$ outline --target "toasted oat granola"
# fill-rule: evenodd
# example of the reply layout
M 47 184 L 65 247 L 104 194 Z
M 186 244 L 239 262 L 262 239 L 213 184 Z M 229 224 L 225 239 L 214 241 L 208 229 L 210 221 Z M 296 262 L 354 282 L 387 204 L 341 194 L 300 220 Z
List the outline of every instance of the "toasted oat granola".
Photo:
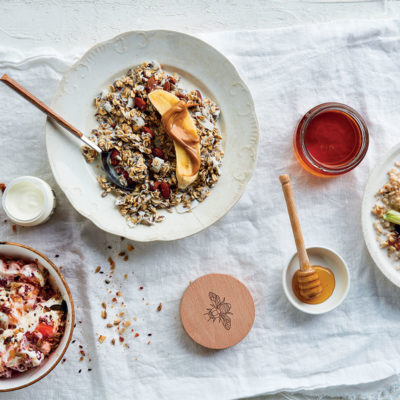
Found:
M 94 100 L 95 116 L 100 126 L 93 130 L 90 138 L 104 151 L 112 151 L 111 162 L 119 175 L 122 186 L 136 184 L 135 190 L 130 192 L 119 189 L 104 176 L 99 176 L 98 181 L 103 191 L 103 197 L 112 192 L 116 197 L 115 203 L 121 213 L 132 227 L 138 224 L 150 225 L 163 220 L 164 216 L 158 214 L 158 210 L 163 209 L 169 210 L 176 205 L 178 212 L 190 211 L 193 207 L 207 198 L 212 187 L 216 184 L 221 173 L 221 166 L 224 155 L 221 135 L 216 125 L 220 112 L 219 107 L 211 100 L 202 96 L 199 90 L 187 91 L 179 86 L 180 77 L 175 73 L 169 76 L 156 62 L 146 62 L 140 66 L 130 69 L 126 75 L 115 81 Z M 197 180 L 184 190 L 178 189 L 176 174 L 176 157 L 173 142 L 163 130 L 160 116 L 149 100 L 148 93 L 156 89 L 161 89 L 169 91 L 181 99 L 194 102 L 199 105 L 188 110 L 195 122 L 201 142 L 201 164 Z M 82 152 L 88 162 L 94 162 L 98 153 L 84 145 Z
M 387 250 L 388 258 L 393 257 L 395 261 L 400 260 L 400 227 L 384 219 L 385 213 L 390 210 L 400 211 L 400 163 L 396 162 L 394 168 L 387 172 L 388 180 L 378 191 L 375 196 L 377 200 L 372 210 L 372 214 L 375 216 L 374 227 L 377 233 L 377 241 L 380 245 L 381 248 L 386 248 Z M 400 265 L 395 268 L 400 270 Z

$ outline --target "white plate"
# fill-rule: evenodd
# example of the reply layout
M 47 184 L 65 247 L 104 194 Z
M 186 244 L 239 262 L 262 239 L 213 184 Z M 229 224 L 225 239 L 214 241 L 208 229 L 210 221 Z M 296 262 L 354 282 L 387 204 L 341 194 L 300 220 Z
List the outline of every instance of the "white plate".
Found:
M 49 120 L 46 125 L 46 143 L 51 168 L 57 182 L 75 209 L 105 231 L 139 241 L 170 240 L 182 238 L 200 231 L 217 221 L 232 208 L 242 195 L 256 165 L 258 142 L 258 125 L 251 94 L 234 67 L 225 57 L 212 47 L 198 39 L 182 33 L 158 30 L 128 32 L 93 47 L 65 74 L 50 105 L 68 121 L 87 134 L 97 126 L 94 115 L 93 99 L 116 78 L 122 75 L 131 67 L 146 61 L 157 60 L 168 72 L 175 71 L 182 76 L 182 86 L 189 88 L 199 88 L 202 93 L 216 101 L 221 109 L 220 128 L 224 138 L 225 157 L 223 161 L 221 178 L 212 190 L 208 198 L 190 213 L 165 212 L 166 220 L 150 227 L 145 226 L 129 227 L 114 205 L 114 196 L 101 197 L 101 190 L 96 180 L 98 170 L 92 165 L 85 162 L 80 150 L 80 143 Z
M 395 263 L 394 259 L 388 258 L 386 249 L 381 249 L 378 242 L 376 240 L 376 232 L 373 223 L 375 219 L 371 212 L 372 209 L 376 201 L 375 196 L 376 192 L 386 183 L 388 178 L 387 173 L 390 169 L 394 168 L 394 164 L 396 161 L 400 161 L 400 144 L 390 150 L 385 156 L 382 162 L 375 167 L 370 175 L 364 193 L 362 204 L 362 228 L 365 241 L 370 254 L 377 266 L 388 279 L 396 285 L 400 287 L 400 272 L 395 269 L 396 265 L 400 265 L 399 262 Z

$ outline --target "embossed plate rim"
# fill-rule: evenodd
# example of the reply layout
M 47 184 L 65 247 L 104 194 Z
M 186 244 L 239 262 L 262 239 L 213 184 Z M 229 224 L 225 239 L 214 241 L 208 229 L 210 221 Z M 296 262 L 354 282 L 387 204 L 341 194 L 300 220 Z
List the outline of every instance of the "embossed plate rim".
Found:
M 56 110 L 74 123 L 77 118 L 89 118 L 81 113 L 72 112 L 82 100 L 75 94 L 67 94 L 64 90 L 73 87 L 73 79 L 80 84 L 90 87 L 97 83 L 93 80 L 85 83 L 85 77 L 82 73 L 82 65 L 91 70 L 95 59 L 105 55 L 122 42 L 127 47 L 108 63 L 112 66 L 119 57 L 122 61 L 115 73 L 150 58 L 164 64 L 169 64 L 166 60 L 178 56 L 167 54 L 167 47 L 173 48 L 177 42 L 188 47 L 180 49 L 181 67 L 201 82 L 212 82 L 212 93 L 220 92 L 216 99 L 221 108 L 223 117 L 230 130 L 226 134 L 228 145 L 225 149 L 226 154 L 222 169 L 221 179 L 211 191 L 209 198 L 190 213 L 182 214 L 175 213 L 167 214 L 167 221 L 149 227 L 143 226 L 129 228 L 121 215 L 119 219 L 110 207 L 110 203 L 101 198 L 99 188 L 85 194 L 89 186 L 93 186 L 93 178 L 88 175 L 78 173 L 79 169 L 74 165 L 73 160 L 80 151 L 70 146 L 79 146 L 64 135 L 50 121 L 46 122 L 46 143 L 49 161 L 54 177 L 70 202 L 76 210 L 104 231 L 138 241 L 166 241 L 180 239 L 199 232 L 221 219 L 237 202 L 244 192 L 245 188 L 253 173 L 256 165 L 259 139 L 259 129 L 253 101 L 250 91 L 231 62 L 212 46 L 193 36 L 174 31 L 163 30 L 125 32 L 107 41 L 97 44 L 87 51 L 64 75 L 53 97 L 51 104 Z M 248 111 L 243 115 L 238 115 L 234 111 L 238 98 L 228 102 L 230 92 L 240 89 L 242 101 Z M 202 57 L 216 65 L 220 66 L 220 70 L 212 74 L 203 75 L 211 66 L 198 62 Z M 230 82 L 228 89 L 219 82 L 215 82 L 218 74 Z M 127 67 L 124 58 L 137 53 L 141 59 L 133 59 Z M 149 49 L 155 48 L 160 52 L 151 56 L 142 55 Z M 142 47 L 137 46 L 138 36 L 146 41 L 146 45 Z M 228 190 L 232 187 L 237 191 L 227 197 L 224 188 Z M 196 59 L 189 59 L 185 52 L 196 54 Z M 250 157 L 243 156 L 244 151 L 252 153 Z M 78 93 L 81 97 L 85 95 L 84 88 Z M 102 82 L 101 75 L 91 73 Z M 129 40 L 136 45 L 129 47 Z M 87 125 L 81 121 L 77 126 Z M 242 178 L 233 175 L 242 173 Z M 107 71 L 107 65 L 100 67 Z M 244 167 L 238 171 L 237 165 Z M 95 65 L 99 73 L 99 65 Z

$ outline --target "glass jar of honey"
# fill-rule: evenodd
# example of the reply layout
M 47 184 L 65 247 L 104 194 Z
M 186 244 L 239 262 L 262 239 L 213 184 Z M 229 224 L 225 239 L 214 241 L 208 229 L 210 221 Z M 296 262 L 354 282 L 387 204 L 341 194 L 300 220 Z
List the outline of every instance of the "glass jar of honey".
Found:
M 350 107 L 344 104 L 331 102 L 318 105 L 307 112 L 300 121 L 296 129 L 293 140 L 294 149 L 296 157 L 303 167 L 308 171 L 317 176 L 324 177 L 334 177 L 348 172 L 357 166 L 363 159 L 368 149 L 369 141 L 368 129 L 360 114 Z

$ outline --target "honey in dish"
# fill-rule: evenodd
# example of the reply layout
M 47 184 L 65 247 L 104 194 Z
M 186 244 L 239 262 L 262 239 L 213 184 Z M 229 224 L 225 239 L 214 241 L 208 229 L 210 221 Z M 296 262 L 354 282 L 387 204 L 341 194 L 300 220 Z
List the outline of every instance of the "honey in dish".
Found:
M 294 275 L 292 281 L 292 288 L 294 293 L 299 300 L 305 303 L 312 304 L 318 304 L 322 303 L 328 299 L 332 294 L 335 287 L 335 278 L 333 272 L 329 268 L 321 267 L 323 266 L 314 265 L 312 268 L 317 272 L 322 288 L 322 292 L 318 295 L 310 299 L 305 298 L 300 294 L 300 290 L 298 282 L 298 277 L 299 269 Z

